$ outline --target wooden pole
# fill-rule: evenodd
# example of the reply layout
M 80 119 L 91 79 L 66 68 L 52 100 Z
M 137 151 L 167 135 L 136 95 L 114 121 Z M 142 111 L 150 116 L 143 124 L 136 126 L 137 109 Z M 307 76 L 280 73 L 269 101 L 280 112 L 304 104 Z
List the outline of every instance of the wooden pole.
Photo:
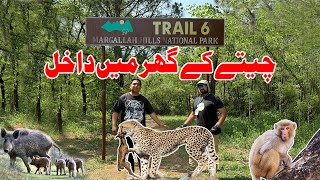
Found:
M 213 56 L 213 74 L 211 76 L 212 80 L 211 85 L 211 91 L 213 92 L 211 92 L 214 96 L 216 93 L 216 81 L 213 76 L 214 76 L 214 73 L 218 65 L 218 56 L 216 51 L 218 50 L 218 47 L 216 47 L 215 54 Z
M 102 105 L 102 160 L 105 160 L 106 154 L 106 81 L 104 78 L 102 81 L 102 97 L 101 101 Z M 101 52 L 102 54 L 102 62 L 106 61 L 105 60 L 105 46 L 102 46 Z
M 205 77 L 207 78 L 205 78 L 209 83 L 210 85 L 209 74 L 208 75 L 207 73 Z M 207 51 L 209 51 L 209 47 L 207 45 L 206 50 Z
M 211 86 L 210 79 L 209 75 L 210 77 L 210 74 L 206 74 L 206 79 L 208 82 L 210 87 L 210 91 L 211 91 L 212 91 Z M 209 51 L 209 47 L 207 45 L 206 50 L 207 51 Z M 209 94 L 210 93 L 212 92 L 209 92 Z

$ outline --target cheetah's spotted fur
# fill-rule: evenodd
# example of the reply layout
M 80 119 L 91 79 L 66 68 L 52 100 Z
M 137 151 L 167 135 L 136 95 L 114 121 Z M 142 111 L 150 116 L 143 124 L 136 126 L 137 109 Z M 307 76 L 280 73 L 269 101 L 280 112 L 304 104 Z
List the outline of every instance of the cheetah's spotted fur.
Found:
M 171 154 L 177 150 L 180 146 L 185 145 L 186 150 L 188 154 L 198 162 L 198 165 L 191 176 L 193 178 L 203 171 L 208 164 L 208 169 L 211 176 L 215 176 L 216 170 L 216 164 L 218 160 L 214 145 L 213 136 L 210 131 L 203 127 L 197 126 L 191 126 L 183 128 L 172 130 L 161 131 L 157 131 L 153 129 L 142 126 L 138 121 L 134 120 L 128 120 L 123 122 L 119 126 L 118 135 L 130 136 L 134 143 L 134 148 L 135 152 L 139 155 L 141 163 L 141 176 L 146 180 L 148 173 L 148 167 L 150 156 L 151 158 L 151 168 L 150 170 L 151 176 L 158 176 L 158 170 L 162 157 L 167 156 Z

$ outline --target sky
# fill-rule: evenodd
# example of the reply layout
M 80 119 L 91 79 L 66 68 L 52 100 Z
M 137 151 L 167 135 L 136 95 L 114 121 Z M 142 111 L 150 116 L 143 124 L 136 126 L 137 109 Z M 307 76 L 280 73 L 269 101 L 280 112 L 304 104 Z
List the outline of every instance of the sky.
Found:
M 204 5 L 206 3 L 212 3 L 213 5 L 214 1 L 215 0 L 174 0 L 175 2 L 182 3 L 182 4 L 184 8 L 185 9 L 188 7 L 188 5 Z M 191 16 L 192 15 L 188 14 L 188 11 L 184 10 L 184 16 L 182 17 L 186 18 L 190 18 Z

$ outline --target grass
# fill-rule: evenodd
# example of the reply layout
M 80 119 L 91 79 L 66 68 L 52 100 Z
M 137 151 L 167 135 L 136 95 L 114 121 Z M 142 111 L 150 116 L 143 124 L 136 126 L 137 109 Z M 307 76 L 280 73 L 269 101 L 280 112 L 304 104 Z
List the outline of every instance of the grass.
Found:
M 42 124 L 38 124 L 34 119 L 22 114 L 15 116 L 9 116 L 5 118 L 0 118 L 0 127 L 11 128 L 24 127 L 40 129 L 45 132 L 51 135 L 58 145 L 62 148 L 65 155 L 73 157 L 82 157 L 85 161 L 85 167 L 86 171 L 85 176 L 77 176 L 77 179 L 125 179 L 126 175 L 126 171 L 117 172 L 116 167 L 116 153 L 118 145 L 118 140 L 115 140 L 111 134 L 111 125 L 109 121 L 107 124 L 107 155 L 105 161 L 101 160 L 101 116 L 98 112 L 84 117 L 77 118 L 65 123 L 64 135 L 60 135 L 49 126 Z M 251 179 L 248 163 L 248 155 L 253 141 L 263 132 L 272 128 L 274 123 L 281 119 L 281 116 L 272 112 L 264 112 L 256 115 L 257 116 L 251 120 L 241 117 L 228 117 L 223 126 L 223 131 L 220 137 L 219 154 L 220 160 L 218 167 L 218 177 L 222 180 L 247 180 Z M 1 179 L 67 179 L 69 176 L 56 176 L 55 167 L 52 166 L 52 176 L 28 174 L 25 167 L 22 163 L 21 159 L 17 159 L 18 165 L 16 169 L 9 169 L 9 160 L 8 155 L 4 154 L 2 150 L 3 139 L 0 139 L 0 175 Z M 188 166 L 188 157 L 183 146 L 178 151 L 171 155 L 162 159 L 160 171 L 175 179 L 186 175 Z M 294 147 L 290 150 L 290 154 L 293 158 L 305 147 L 309 140 L 319 127 L 320 119 L 312 121 L 312 124 L 301 123 L 297 130 Z M 181 125 L 188 116 L 158 116 L 161 121 L 173 129 Z M 207 171 L 200 176 L 206 179 Z M 32 172 L 36 171 L 32 166 Z M 150 123 L 146 126 L 153 126 Z

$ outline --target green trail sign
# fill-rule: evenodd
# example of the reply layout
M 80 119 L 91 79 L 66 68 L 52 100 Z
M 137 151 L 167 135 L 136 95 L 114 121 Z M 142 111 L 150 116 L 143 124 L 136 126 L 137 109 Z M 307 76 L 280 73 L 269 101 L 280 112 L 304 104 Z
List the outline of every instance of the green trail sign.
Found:
M 212 19 L 178 18 L 103 18 L 95 18 L 91 17 L 86 19 L 86 45 L 128 45 L 132 46 L 136 45 L 169 46 L 177 45 L 180 46 L 224 46 L 224 19 Z

